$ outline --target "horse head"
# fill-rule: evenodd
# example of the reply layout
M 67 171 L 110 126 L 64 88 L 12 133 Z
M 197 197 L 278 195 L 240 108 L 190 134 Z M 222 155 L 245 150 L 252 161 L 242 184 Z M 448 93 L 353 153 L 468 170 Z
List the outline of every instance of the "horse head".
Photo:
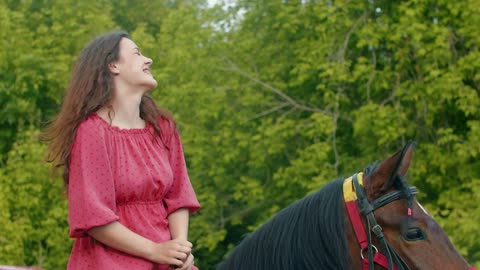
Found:
M 357 265 L 363 264 L 364 269 L 454 269 L 462 270 L 471 269 L 466 261 L 458 252 L 442 229 L 415 199 L 416 188 L 409 186 L 405 179 L 413 154 L 415 143 L 408 143 L 402 150 L 397 152 L 374 168 L 359 176 L 354 176 L 352 187 L 357 189 L 358 198 L 355 208 L 358 207 L 364 228 L 359 229 L 353 219 L 348 238 L 353 261 Z M 384 257 L 383 267 L 379 264 L 371 262 L 377 256 L 377 252 Z M 350 238 L 359 238 L 362 229 L 364 229 L 363 240 L 355 241 Z M 368 243 L 363 243 L 363 247 L 358 246 L 361 241 Z M 358 177 L 362 178 L 359 185 Z
M 424 270 L 437 269 L 462 270 L 473 269 L 459 254 L 440 227 L 415 199 L 416 188 L 408 185 L 405 179 L 413 155 L 414 143 L 408 143 L 404 148 L 377 166 L 370 166 L 364 171 L 346 179 L 342 178 L 330 182 L 318 190 L 284 208 L 244 239 L 231 252 L 227 258 L 218 265 L 217 270 L 264 270 L 275 269 L 282 270 L 313 269 L 354 269 L 371 270 L 375 269 L 404 270 L 420 269 Z

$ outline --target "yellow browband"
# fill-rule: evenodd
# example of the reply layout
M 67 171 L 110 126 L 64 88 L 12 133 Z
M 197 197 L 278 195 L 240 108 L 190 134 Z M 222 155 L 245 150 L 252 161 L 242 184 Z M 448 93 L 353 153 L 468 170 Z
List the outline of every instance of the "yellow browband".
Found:
M 353 201 L 357 200 L 357 197 L 354 186 L 352 182 L 352 180 L 353 176 L 344 180 L 343 187 L 344 201 L 347 202 Z M 363 185 L 363 172 L 357 174 L 357 178 L 360 185 Z

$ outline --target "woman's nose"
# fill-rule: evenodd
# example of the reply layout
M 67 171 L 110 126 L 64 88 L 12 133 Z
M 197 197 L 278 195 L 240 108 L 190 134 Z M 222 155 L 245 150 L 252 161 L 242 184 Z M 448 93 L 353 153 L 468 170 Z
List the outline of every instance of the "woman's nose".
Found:
M 153 60 L 147 57 L 145 57 L 145 64 L 151 65 L 153 62 Z

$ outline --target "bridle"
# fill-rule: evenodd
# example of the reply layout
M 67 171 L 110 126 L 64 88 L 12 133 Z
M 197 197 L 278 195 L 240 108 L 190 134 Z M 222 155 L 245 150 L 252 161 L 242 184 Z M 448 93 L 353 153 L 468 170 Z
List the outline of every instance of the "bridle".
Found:
M 371 203 L 367 199 L 363 186 L 363 173 L 358 173 L 344 180 L 343 187 L 344 199 L 349 217 L 358 242 L 360 246 L 360 255 L 363 262 L 363 270 L 373 270 L 375 263 L 389 270 L 410 270 L 407 264 L 388 242 L 384 235 L 381 227 L 376 220 L 373 212 L 377 209 L 383 206 L 399 199 L 405 198 L 407 202 L 407 215 L 410 221 L 412 214 L 412 204 L 414 195 L 418 193 L 417 187 L 406 185 L 401 176 L 395 175 L 391 177 L 398 177 L 402 185 L 402 189 L 392 191 L 378 198 Z M 383 248 L 384 254 L 380 253 L 377 247 L 372 243 L 371 232 L 373 232 L 378 241 L 382 244 Z M 368 229 L 366 231 L 361 217 L 365 218 Z M 466 270 L 476 270 L 472 266 Z M 368 257 L 363 256 L 365 251 L 368 253 Z
M 416 188 L 412 186 L 408 187 L 409 196 L 404 190 L 396 190 L 388 193 L 382 196 L 371 203 L 367 199 L 365 192 L 362 186 L 363 182 L 363 173 L 358 173 L 344 180 L 343 187 L 345 204 L 358 242 L 361 248 L 360 255 L 363 261 L 363 270 L 372 270 L 375 263 L 389 270 L 409 270 L 409 267 L 401 257 L 388 242 L 384 235 L 381 227 L 377 222 L 373 213 L 377 209 L 396 200 L 403 198 L 408 197 L 407 201 L 412 200 L 412 196 L 418 192 Z M 380 253 L 377 247 L 372 243 L 371 232 L 373 232 L 378 240 L 383 246 L 384 254 Z M 365 230 L 361 217 L 364 216 L 369 230 Z M 408 207 L 408 214 L 411 215 L 411 207 Z M 368 254 L 368 258 L 363 255 L 366 250 Z

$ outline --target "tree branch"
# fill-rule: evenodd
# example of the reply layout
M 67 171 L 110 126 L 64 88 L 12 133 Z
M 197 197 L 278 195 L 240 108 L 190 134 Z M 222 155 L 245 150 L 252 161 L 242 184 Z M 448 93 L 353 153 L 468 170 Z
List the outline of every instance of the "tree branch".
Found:
M 229 69 L 227 70 L 233 71 L 246 78 L 260 85 L 269 90 L 284 100 L 289 104 L 297 109 L 305 111 L 318 112 L 325 114 L 330 115 L 330 113 L 315 107 L 311 107 L 303 105 L 299 103 L 289 96 L 284 93 L 280 90 L 264 82 L 257 78 L 242 70 L 232 61 L 226 57 L 223 58 L 229 63 Z
M 376 74 L 376 67 L 377 63 L 375 49 L 372 49 L 372 59 L 373 63 L 372 67 L 372 71 L 369 77 L 367 84 L 367 101 L 371 100 L 370 99 L 370 90 L 371 84 Z
M 277 106 L 268 110 L 258 114 L 246 120 L 249 121 L 254 120 L 258 118 L 262 117 L 279 110 L 289 105 L 289 103 L 285 102 Z
M 347 34 L 343 43 L 342 47 L 339 48 L 338 55 L 338 60 L 342 62 L 344 61 L 344 57 L 348 43 L 353 32 L 357 29 L 360 24 L 360 23 L 364 21 L 368 14 L 368 13 L 366 10 L 355 22 L 352 26 L 347 33 Z

